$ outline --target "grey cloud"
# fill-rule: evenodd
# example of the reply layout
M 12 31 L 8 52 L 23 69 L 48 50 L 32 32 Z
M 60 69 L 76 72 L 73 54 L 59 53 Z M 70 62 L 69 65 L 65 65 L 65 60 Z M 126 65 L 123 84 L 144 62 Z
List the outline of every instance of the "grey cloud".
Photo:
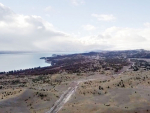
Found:
M 150 48 L 149 41 L 150 43 L 150 30 L 149 28 L 141 29 L 123 28 L 117 27 L 112 27 L 107 29 L 103 32 L 98 35 L 93 36 L 77 37 L 71 35 L 57 30 L 55 28 L 52 24 L 42 19 L 41 17 L 37 16 L 28 16 L 16 14 L 8 8 L 7 7 L 0 4 L 0 50 L 13 50 L 17 51 L 17 50 L 21 51 L 25 50 L 26 51 L 75 51 L 83 51 L 102 50 L 106 50 L 123 49 L 144 48 Z
M 11 15 L 12 17 L 14 14 L 14 12 L 10 10 L 11 9 L 7 7 L 0 3 L 0 21 L 4 20 L 6 21 L 10 21 L 11 20 L 12 21 Z

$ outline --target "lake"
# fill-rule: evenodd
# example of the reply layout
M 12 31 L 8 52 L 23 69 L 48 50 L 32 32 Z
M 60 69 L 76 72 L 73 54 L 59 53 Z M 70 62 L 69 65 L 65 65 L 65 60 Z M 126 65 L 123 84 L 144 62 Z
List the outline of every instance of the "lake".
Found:
M 19 53 L 17 54 L 0 54 L 0 72 L 6 71 L 17 70 L 31 68 L 35 67 L 39 67 L 50 66 L 50 64 L 46 63 L 45 60 L 39 58 L 44 57 L 48 57 L 52 56 L 52 53 Z

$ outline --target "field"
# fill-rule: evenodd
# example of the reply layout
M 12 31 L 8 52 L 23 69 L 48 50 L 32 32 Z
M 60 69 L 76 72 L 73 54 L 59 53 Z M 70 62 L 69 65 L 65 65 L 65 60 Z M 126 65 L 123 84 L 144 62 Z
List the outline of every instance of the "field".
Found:
M 100 79 L 95 81 L 89 81 L 82 83 L 81 83 L 76 92 L 60 111 L 59 113 L 84 113 L 82 112 L 91 113 L 145 113 L 150 112 L 150 107 L 149 109 L 150 103 L 150 71 L 145 71 L 141 70 L 136 72 L 129 71 L 122 74 L 120 76 L 109 79 L 103 80 Z
M 119 51 L 115 52 L 94 53 L 96 52 L 89 53 L 69 55 L 44 58 L 49 62 L 53 62 L 51 67 L 36 68 L 21 70 L 17 70 L 6 72 L 0 72 L 0 113 L 65 113 L 146 113 L 150 112 L 150 64 L 149 59 L 145 59 L 149 56 L 149 52 L 144 53 L 141 59 L 140 57 L 141 53 L 136 51 Z
M 17 76 L 19 77 L 13 76 L 1 76 L 0 83 L 1 83 L 0 98 L 0 113 L 8 113 L 6 112 L 13 113 L 43 113 L 50 110 L 50 109 L 54 104 L 60 97 L 64 92 L 66 90 L 72 85 L 73 81 L 85 79 L 89 78 L 90 79 L 94 77 L 94 75 L 96 75 L 95 77 L 98 77 L 97 73 L 83 73 L 80 75 L 74 74 L 70 74 L 62 73 L 60 74 L 51 75 L 47 75 L 41 76 L 42 75 L 36 76 Z

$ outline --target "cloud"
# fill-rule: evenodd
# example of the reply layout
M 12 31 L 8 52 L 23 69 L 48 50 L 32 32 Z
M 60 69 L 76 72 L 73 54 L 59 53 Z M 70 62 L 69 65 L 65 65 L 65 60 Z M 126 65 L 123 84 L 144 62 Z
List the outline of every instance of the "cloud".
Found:
M 139 29 L 131 28 L 125 28 L 114 26 L 106 29 L 102 32 L 97 35 L 87 36 L 80 37 L 79 35 L 72 35 L 55 29 L 54 25 L 44 20 L 42 17 L 34 15 L 31 16 L 27 15 L 22 15 L 14 13 L 11 9 L 7 7 L 2 4 L 0 4 L 0 51 L 8 50 L 17 51 L 62 51 L 67 52 L 71 51 L 72 52 L 76 51 L 79 52 L 97 50 L 108 50 L 129 49 L 139 49 L 141 48 L 146 49 L 150 49 L 150 28 L 148 27 L 143 28 Z M 86 30 L 93 30 L 96 28 L 95 27 L 89 24 L 86 25 L 82 27 Z
M 35 50 L 41 50 L 41 48 L 40 47 L 35 45 L 34 43 L 37 42 L 50 39 L 57 37 L 66 37 L 67 35 L 67 34 L 60 31 L 55 30 L 53 25 L 50 23 L 44 20 L 39 16 L 34 15 L 30 16 L 27 16 L 14 13 L 7 7 L 2 4 L 0 4 L 0 32 L 1 30 L 0 35 L 0 50 Z
M 85 3 L 85 1 L 83 0 L 71 0 L 72 4 L 77 6 Z
M 52 11 L 52 7 L 50 6 L 46 7 L 44 10 L 45 12 L 49 12 Z
M 92 25 L 88 24 L 86 25 L 84 25 L 82 26 L 84 30 L 91 31 L 96 29 L 96 27 Z
M 144 23 L 145 28 L 146 27 L 150 27 L 150 23 L 149 22 L 145 22 L 147 23 Z
M 142 29 L 128 28 L 124 28 L 113 26 L 115 27 L 111 27 L 107 29 L 101 34 L 103 37 L 102 39 L 106 40 L 106 42 L 110 43 L 115 46 L 114 47 L 113 49 L 139 49 L 143 48 L 146 49 L 150 49 L 150 46 L 148 44 L 150 40 L 150 29 L 144 28 L 146 29 Z
M 86 47 L 90 50 L 125 50 L 130 49 L 128 50 L 135 49 L 142 49 L 140 48 L 146 49 L 150 49 L 150 44 L 149 46 L 150 40 L 150 28 L 139 29 L 131 28 L 126 28 L 113 26 L 113 27 L 108 28 L 103 31 L 105 32 L 100 33 L 97 35 L 82 37 L 81 41 L 83 45 L 88 46 Z
M 102 14 L 101 15 L 97 14 L 92 14 L 93 17 L 95 17 L 100 21 L 112 21 L 116 20 L 116 16 L 115 18 L 111 13 L 110 15 Z

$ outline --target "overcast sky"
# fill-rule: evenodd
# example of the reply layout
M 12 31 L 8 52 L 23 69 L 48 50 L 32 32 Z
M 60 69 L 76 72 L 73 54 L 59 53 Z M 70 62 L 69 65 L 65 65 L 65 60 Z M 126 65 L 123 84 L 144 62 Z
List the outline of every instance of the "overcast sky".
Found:
M 146 49 L 150 50 L 150 0 L 0 0 L 0 51 L 51 51 L 80 52 L 96 50 L 113 50 L 136 49 Z

